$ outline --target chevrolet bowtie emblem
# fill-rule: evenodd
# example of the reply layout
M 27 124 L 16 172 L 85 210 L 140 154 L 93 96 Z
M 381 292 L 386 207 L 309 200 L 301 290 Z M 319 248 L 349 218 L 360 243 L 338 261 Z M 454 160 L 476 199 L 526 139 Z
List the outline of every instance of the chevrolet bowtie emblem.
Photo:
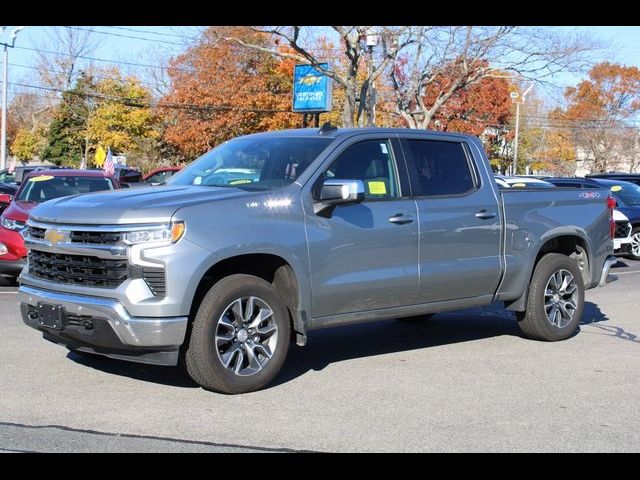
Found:
M 65 234 L 55 229 L 48 229 L 45 231 L 44 238 L 52 245 L 56 245 L 61 242 L 65 239 Z

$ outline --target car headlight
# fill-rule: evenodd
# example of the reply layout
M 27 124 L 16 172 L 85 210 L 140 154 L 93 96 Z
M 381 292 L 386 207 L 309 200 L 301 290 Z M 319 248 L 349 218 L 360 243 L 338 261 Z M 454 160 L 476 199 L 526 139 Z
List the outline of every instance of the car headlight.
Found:
M 22 230 L 25 226 L 25 222 L 22 222 L 2 217 L 1 222 L 2 226 L 8 229 L 13 231 L 17 231 Z
M 160 225 L 156 227 L 152 227 L 145 229 L 130 231 L 122 234 L 122 239 L 124 243 L 131 245 L 145 243 L 175 243 L 182 237 L 185 231 L 185 226 L 183 222 L 173 222 L 168 225 Z

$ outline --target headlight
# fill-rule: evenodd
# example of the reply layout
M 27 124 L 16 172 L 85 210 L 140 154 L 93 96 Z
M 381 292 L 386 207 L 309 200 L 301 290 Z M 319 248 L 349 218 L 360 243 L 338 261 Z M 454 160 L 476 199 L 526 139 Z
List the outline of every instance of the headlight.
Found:
M 183 235 L 185 230 L 185 226 L 183 222 L 174 222 L 169 225 L 163 225 L 146 229 L 132 231 L 123 233 L 122 240 L 129 245 L 145 243 L 164 243 L 168 242 L 173 243 L 177 242 Z
M 3 227 L 13 231 L 18 231 L 24 228 L 25 226 L 25 222 L 22 222 L 2 217 L 1 223 Z

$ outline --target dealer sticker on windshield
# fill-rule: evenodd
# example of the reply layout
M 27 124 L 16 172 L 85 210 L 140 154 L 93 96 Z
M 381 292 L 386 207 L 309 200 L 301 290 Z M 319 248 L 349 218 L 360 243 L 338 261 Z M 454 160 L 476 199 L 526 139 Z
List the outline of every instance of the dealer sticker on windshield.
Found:
M 613 186 L 609 189 L 613 192 L 617 192 L 622 190 L 622 186 L 616 185 L 614 186 Z
M 34 177 L 28 179 L 28 181 L 33 182 L 45 181 L 50 180 L 54 178 L 54 176 L 48 175 L 43 175 Z

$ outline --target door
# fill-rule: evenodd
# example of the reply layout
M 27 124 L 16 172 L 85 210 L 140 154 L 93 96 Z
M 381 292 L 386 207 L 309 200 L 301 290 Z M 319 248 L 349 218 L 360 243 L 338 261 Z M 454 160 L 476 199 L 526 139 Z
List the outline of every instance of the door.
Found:
M 487 184 L 481 189 L 481 176 L 476 168 L 467 145 L 462 141 L 422 138 L 411 137 L 401 140 L 411 180 L 412 192 L 417 204 L 420 229 L 419 234 L 419 276 L 418 303 L 426 303 L 490 295 L 494 294 L 499 283 L 501 272 L 500 248 L 501 242 L 501 226 L 497 200 L 492 189 Z
M 416 296 L 418 280 L 417 266 L 418 238 L 417 210 L 414 201 L 402 197 L 402 183 L 408 191 L 405 163 L 399 162 L 389 139 L 372 138 L 355 142 L 340 149 L 315 181 L 310 195 L 318 199 L 317 191 L 325 179 L 361 180 L 365 187 L 365 200 L 357 204 L 336 206 L 330 215 L 320 215 L 308 210 L 306 217 L 312 287 L 312 314 L 314 318 L 332 315 L 351 313 L 412 304 Z

